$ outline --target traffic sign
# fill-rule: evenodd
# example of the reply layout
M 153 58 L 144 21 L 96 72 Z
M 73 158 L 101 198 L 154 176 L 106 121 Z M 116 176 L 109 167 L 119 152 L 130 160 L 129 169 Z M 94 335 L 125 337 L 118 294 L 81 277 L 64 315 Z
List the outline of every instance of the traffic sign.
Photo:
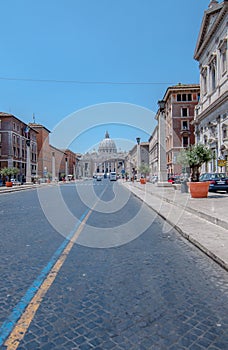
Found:
M 218 159 L 217 162 L 218 166 L 222 167 L 225 166 L 226 166 L 227 162 L 227 161 L 222 159 Z

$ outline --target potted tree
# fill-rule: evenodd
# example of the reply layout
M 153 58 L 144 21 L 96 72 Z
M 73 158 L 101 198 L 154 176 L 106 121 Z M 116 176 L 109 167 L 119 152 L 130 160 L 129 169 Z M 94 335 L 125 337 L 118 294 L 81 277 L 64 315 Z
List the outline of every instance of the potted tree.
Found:
M 192 198 L 204 198 L 208 196 L 209 182 L 201 182 L 199 181 L 200 171 L 201 166 L 211 160 L 213 157 L 212 151 L 209 149 L 204 145 L 199 143 L 192 146 L 185 150 L 181 153 L 182 164 L 190 166 L 189 167 L 191 172 L 190 176 L 191 180 L 188 184 L 190 192 Z
M 140 164 L 139 171 L 141 174 L 140 183 L 142 184 L 146 184 L 146 176 L 149 175 L 150 170 L 149 165 L 145 164 L 142 164 L 141 166 Z
M 12 184 L 11 177 L 17 175 L 19 171 L 19 169 L 15 167 L 9 168 L 11 167 L 4 167 L 4 168 L 0 170 L 0 174 L 6 179 L 6 187 L 12 187 Z

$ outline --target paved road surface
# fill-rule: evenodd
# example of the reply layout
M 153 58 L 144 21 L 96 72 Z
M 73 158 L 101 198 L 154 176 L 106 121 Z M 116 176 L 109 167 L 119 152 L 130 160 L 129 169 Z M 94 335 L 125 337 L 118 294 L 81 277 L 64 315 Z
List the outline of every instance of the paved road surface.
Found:
M 65 236 L 71 235 L 72 240 L 67 239 L 50 225 L 51 217 L 46 217 L 52 211 L 47 209 L 55 208 L 61 217 L 58 200 L 55 201 L 56 187 L 43 188 L 39 194 L 46 216 L 41 208 L 36 190 L 26 191 L 1 195 L 0 200 L 1 230 L 1 266 L 0 295 L 1 349 L 17 349 L 80 349 L 84 350 L 91 349 L 173 350 L 228 349 L 228 275 L 224 270 L 184 239 L 170 227 L 164 233 L 162 220 L 150 209 L 146 207 L 119 184 L 103 180 L 102 182 L 89 181 L 75 185 L 62 185 L 60 189 L 62 196 L 70 212 L 75 218 L 75 232 L 65 232 Z M 101 248 L 101 238 L 113 234 L 114 238 L 107 239 L 105 245 L 111 244 L 109 248 Z M 126 201 L 121 208 L 116 207 L 119 198 Z M 102 199 L 103 206 L 95 200 L 96 195 Z M 62 228 L 70 229 L 69 220 Z M 89 200 L 94 206 L 93 211 L 88 206 Z M 93 237 L 94 231 L 99 236 L 98 241 Z M 81 243 L 69 245 L 74 239 Z M 119 229 L 122 229 L 123 241 L 119 233 Z M 80 226 L 80 219 L 85 226 Z M 141 232 L 145 224 L 146 230 Z M 133 232 L 138 230 L 138 236 Z

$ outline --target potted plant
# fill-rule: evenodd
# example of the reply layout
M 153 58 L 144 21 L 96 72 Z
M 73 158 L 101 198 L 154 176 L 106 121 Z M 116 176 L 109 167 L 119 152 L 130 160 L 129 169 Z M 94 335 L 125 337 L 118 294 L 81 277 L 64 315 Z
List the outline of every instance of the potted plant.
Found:
M 146 184 L 146 176 L 149 175 L 150 169 L 148 165 L 146 164 L 142 164 L 141 166 L 140 164 L 139 171 L 141 174 L 140 183 L 142 184 Z
M 209 182 L 199 182 L 200 170 L 201 166 L 211 160 L 213 157 L 212 151 L 204 145 L 199 143 L 191 146 L 187 149 L 181 152 L 180 158 L 184 166 L 188 165 L 190 169 L 191 175 L 191 182 L 188 182 L 188 184 L 192 199 L 193 198 L 204 198 L 208 196 Z
M 9 168 L 11 167 L 4 167 L 4 168 L 0 170 L 0 174 L 6 179 L 6 187 L 12 187 L 12 184 L 11 177 L 17 175 L 19 171 L 19 169 L 15 167 Z
M 49 172 L 48 171 L 46 177 L 47 175 L 47 183 L 50 183 L 52 178 L 52 174 Z

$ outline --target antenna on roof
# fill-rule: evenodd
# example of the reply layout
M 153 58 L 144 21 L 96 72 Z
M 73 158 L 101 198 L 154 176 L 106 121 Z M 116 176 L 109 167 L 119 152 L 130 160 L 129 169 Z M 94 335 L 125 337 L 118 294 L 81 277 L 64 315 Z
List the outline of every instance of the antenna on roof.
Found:
M 35 113 L 33 113 L 33 122 L 35 125 Z

